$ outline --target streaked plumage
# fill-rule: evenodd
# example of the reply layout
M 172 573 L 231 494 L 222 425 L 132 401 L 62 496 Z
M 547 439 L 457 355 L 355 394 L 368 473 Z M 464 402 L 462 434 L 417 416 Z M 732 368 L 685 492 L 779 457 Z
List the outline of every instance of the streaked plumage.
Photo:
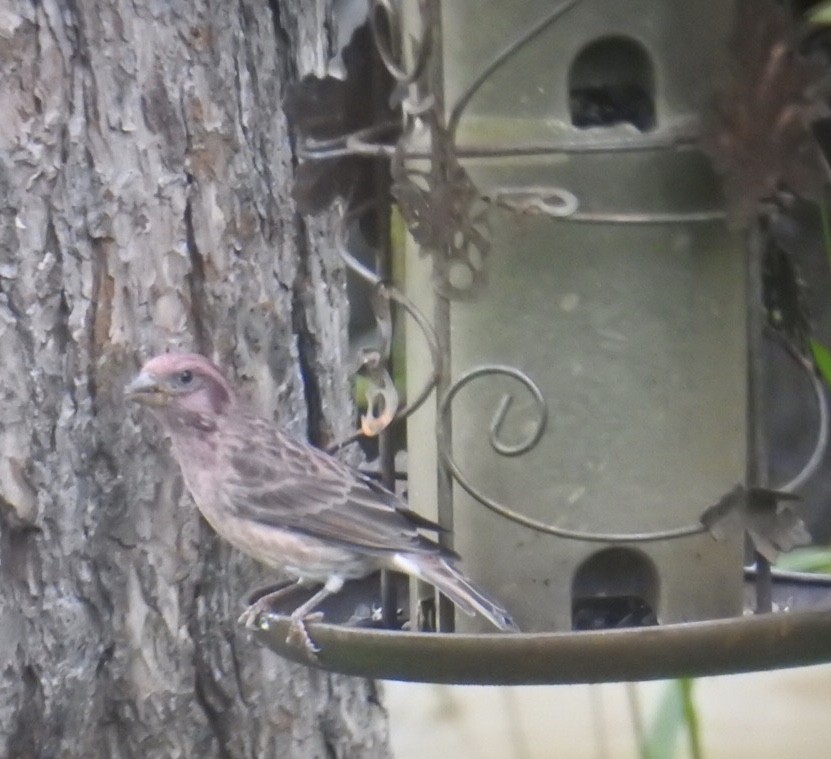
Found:
M 325 587 L 292 615 L 293 632 L 313 650 L 302 621 L 323 598 L 340 590 L 344 580 L 362 577 L 380 568 L 394 569 L 432 582 L 467 614 L 479 612 L 501 630 L 517 629 L 505 610 L 468 581 L 453 565 L 458 557 L 420 533 L 420 529 L 437 530 L 438 526 L 407 508 L 396 496 L 333 457 L 280 431 L 274 424 L 245 411 L 219 369 L 203 356 L 192 354 L 166 354 L 150 360 L 126 390 L 128 397 L 150 407 L 170 435 L 174 453 L 195 503 L 212 527 L 235 547 L 274 568 L 281 569 L 301 581 L 320 583 Z M 250 624 L 267 606 L 268 596 L 242 615 Z

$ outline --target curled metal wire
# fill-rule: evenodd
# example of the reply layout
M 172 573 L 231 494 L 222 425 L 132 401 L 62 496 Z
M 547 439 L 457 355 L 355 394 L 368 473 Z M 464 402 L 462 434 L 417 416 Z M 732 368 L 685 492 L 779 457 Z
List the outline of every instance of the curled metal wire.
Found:
M 548 415 L 548 409 L 544 397 L 536 384 L 532 383 L 527 386 L 536 401 L 539 416 L 534 430 L 524 442 L 511 445 L 503 442 L 498 437 L 508 412 L 513 402 L 513 396 L 506 393 L 502 397 L 489 427 L 489 441 L 493 449 L 500 454 L 507 457 L 519 456 L 531 450 L 539 441 L 546 427 Z M 465 375 L 469 381 L 490 370 L 481 368 Z M 531 381 L 525 376 L 526 380 Z
M 390 425 L 399 406 L 399 395 L 388 368 L 389 351 L 391 346 L 391 340 L 384 338 L 381 348 L 364 348 L 361 354 L 360 365 L 356 374 L 364 378 L 364 395 L 366 403 L 366 410 L 361 416 L 361 430 L 366 437 L 376 437 Z M 385 305 L 388 312 L 390 301 L 383 299 L 376 299 Z M 382 321 L 379 317 L 379 331 L 382 327 Z M 387 320 L 386 325 L 391 326 L 391 321 Z
M 573 216 L 579 209 L 579 201 L 575 195 L 561 187 L 549 186 L 518 186 L 514 187 L 498 187 L 490 192 L 490 198 L 494 204 L 503 206 L 517 213 L 524 214 L 541 214 L 557 218 Z
M 823 460 L 825 452 L 828 446 L 829 434 L 829 414 L 828 401 L 822 379 L 811 371 L 810 376 L 818 408 L 818 431 L 813 452 L 802 469 L 793 478 L 777 489 L 790 493 L 795 491 L 807 482 L 818 470 Z
M 458 159 L 521 157 L 544 155 L 578 155 L 611 152 L 620 153 L 645 152 L 660 150 L 697 150 L 697 128 L 693 125 L 683 125 L 679 127 L 669 127 L 660 134 L 652 135 L 639 135 L 637 139 L 595 140 L 590 143 L 568 140 L 552 143 L 533 143 L 509 145 L 480 142 L 473 146 L 458 146 L 454 148 L 454 153 Z M 354 155 L 389 158 L 393 157 L 399 148 L 395 145 L 381 141 L 383 135 L 399 127 L 398 122 L 387 121 L 327 140 L 305 140 L 297 149 L 298 157 L 307 160 L 324 160 Z M 408 147 L 404 157 L 409 160 L 434 158 L 432 150 Z M 418 110 L 415 115 L 421 115 L 434 106 L 429 97 L 411 107 Z
M 390 0 L 373 0 L 369 15 L 370 26 L 375 45 L 379 55 L 385 67 L 393 78 L 402 85 L 407 85 L 416 81 L 422 74 L 430 55 L 432 47 L 432 33 L 430 27 L 425 27 L 423 38 L 418 41 L 415 56 L 415 62 L 409 71 L 405 70 L 391 49 L 387 39 L 378 24 L 379 15 L 383 15 L 386 19 L 390 39 L 401 39 L 400 8 Z
M 419 328 L 428 347 L 431 363 L 431 373 L 424 385 L 416 395 L 405 405 L 397 410 L 392 418 L 391 423 L 406 418 L 416 411 L 428 398 L 436 386 L 443 371 L 443 359 L 436 334 L 428 320 L 412 301 L 391 284 L 385 282 L 373 271 L 356 258 L 349 249 L 346 239 L 347 222 L 354 221 L 376 205 L 375 201 L 369 201 L 341 215 L 335 226 L 335 236 L 336 248 L 347 267 L 370 284 L 376 289 L 375 296 L 396 303 L 410 316 Z M 338 450 L 364 436 L 364 432 L 359 430 L 328 449 L 330 453 Z
M 377 201 L 369 200 L 346 212 L 342 209 L 334 228 L 336 248 L 341 258 L 349 269 L 366 281 L 374 286 L 379 285 L 382 281 L 380 277 L 351 253 L 347 241 L 347 226 L 377 206 Z
M 658 212 L 604 212 L 578 211 L 566 217 L 570 222 L 595 223 L 601 223 L 650 225 L 723 221 L 726 217 L 725 209 L 705 209 L 698 211 Z
M 817 406 L 818 424 L 817 434 L 813 450 L 803 467 L 796 475 L 783 485 L 774 487 L 773 489 L 788 493 L 793 493 L 806 483 L 810 478 L 814 476 L 821 465 L 829 442 L 829 408 L 828 399 L 823 380 L 817 373 L 811 363 L 801 355 L 795 347 L 778 333 L 768 329 L 765 334 L 782 347 L 806 375 L 811 383 Z
M 469 103 L 489 77 L 520 50 L 557 20 L 579 4 L 582 0 L 565 0 L 504 48 L 485 66 L 459 97 L 450 112 L 447 126 L 442 129 L 455 160 L 487 156 L 517 156 L 547 154 L 577 154 L 612 151 L 618 152 L 697 148 L 698 123 L 684 123 L 652 135 L 638 135 L 637 139 L 617 138 L 613 141 L 566 141 L 553 144 L 496 145 L 482 144 L 468 147 L 456 145 L 456 131 Z M 401 125 L 397 122 L 385 122 L 328 140 L 306 140 L 298 148 L 298 156 L 305 160 L 326 160 L 352 156 L 372 157 L 404 161 L 435 159 L 435 148 L 420 149 L 408 143 L 415 120 L 435 111 L 439 104 L 431 93 L 422 94 L 420 101 L 414 87 L 410 87 L 407 98 L 402 102 L 406 126 L 403 137 L 396 146 L 384 139 L 387 134 L 397 134 Z M 389 40 L 402 38 L 400 4 L 392 0 L 374 0 L 368 17 L 375 45 L 383 64 L 402 89 L 421 78 L 433 47 L 431 27 L 425 21 L 422 39 L 415 41 L 413 68 L 405 70 Z M 577 198 L 565 188 L 559 188 L 564 205 L 546 203 L 546 196 L 527 201 L 525 207 L 534 202 L 542 213 L 580 223 L 656 224 L 706 222 L 724 219 L 724 209 L 705 209 L 672 213 L 593 211 L 576 208 Z M 465 287 L 456 291 L 451 288 L 447 292 L 454 297 L 468 296 L 473 288 Z M 481 279 L 481 273 L 468 267 L 475 277 Z M 439 209 L 447 205 L 439 201 Z M 526 188 L 526 194 L 536 188 Z M 383 17 L 386 29 L 380 24 Z
M 502 375 L 510 377 L 521 383 L 534 399 L 538 415 L 536 426 L 528 439 L 517 445 L 510 446 L 498 440 L 498 433 L 507 414 L 511 396 L 503 396 L 493 418 L 490 429 L 490 443 L 496 452 L 505 456 L 516 456 L 527 452 L 537 445 L 545 430 L 548 417 L 547 405 L 541 390 L 527 374 L 514 367 L 496 364 L 481 366 L 467 372 L 455 381 L 440 400 L 438 409 L 437 437 L 439 454 L 453 477 L 470 496 L 492 511 L 509 520 L 539 532 L 563 538 L 591 542 L 647 542 L 687 537 L 706 532 L 706 527 L 700 522 L 676 528 L 651 532 L 613 533 L 589 532 L 559 527 L 524 515 L 481 492 L 462 471 L 455 459 L 443 430 L 442 420 L 446 420 L 456 395 L 473 380 L 485 376 Z
M 430 354 L 432 370 L 428 380 L 415 398 L 396 413 L 394 420 L 406 418 L 416 411 L 426 400 L 437 384 L 443 370 L 443 362 L 436 335 L 432 327 L 426 318 L 416 306 L 397 289 L 388 285 L 381 285 L 384 294 L 404 309 L 413 319 L 419 328 L 427 344 Z
M 393 155 L 396 146 L 382 141 L 384 135 L 394 132 L 400 126 L 395 122 L 387 121 L 357 130 L 357 131 L 326 140 L 319 140 L 307 139 L 298 146 L 297 154 L 300 159 L 307 160 L 326 160 L 351 156 L 359 156 L 388 158 Z
M 566 0 L 545 16 L 493 58 L 461 95 L 452 108 L 448 121 L 447 129 L 454 143 L 459 122 L 467 105 L 475 94 L 493 73 L 529 42 L 545 30 L 555 21 L 578 4 L 582 0 Z

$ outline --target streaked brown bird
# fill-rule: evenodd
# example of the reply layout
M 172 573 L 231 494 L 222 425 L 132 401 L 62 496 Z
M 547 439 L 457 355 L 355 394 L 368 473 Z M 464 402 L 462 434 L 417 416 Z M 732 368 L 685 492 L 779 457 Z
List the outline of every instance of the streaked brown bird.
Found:
M 476 587 L 454 566 L 459 557 L 418 531 L 439 529 L 438 525 L 410 510 L 398 497 L 332 456 L 279 430 L 273 423 L 251 414 L 238 399 L 220 369 L 203 356 L 194 354 L 164 354 L 149 360 L 125 390 L 126 397 L 150 408 L 171 438 L 173 454 L 180 465 L 186 485 L 203 516 L 218 533 L 238 549 L 269 566 L 283 571 L 301 583 L 322 584 L 320 590 L 292 613 L 289 640 L 300 640 L 312 654 L 317 651 L 305 628 L 305 620 L 320 617 L 311 613 L 327 596 L 337 593 L 348 579 L 361 578 L 380 568 L 395 570 L 431 582 L 466 614 L 480 613 L 500 630 L 518 630 L 506 610 Z M 270 593 L 246 610 L 240 620 L 251 626 L 276 596 Z

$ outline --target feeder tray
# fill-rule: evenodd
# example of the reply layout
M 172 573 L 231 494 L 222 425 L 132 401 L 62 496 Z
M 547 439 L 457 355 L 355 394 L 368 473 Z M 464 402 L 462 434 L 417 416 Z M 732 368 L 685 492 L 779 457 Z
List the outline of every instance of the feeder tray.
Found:
M 501 685 L 589 683 L 706 676 L 811 665 L 831 660 L 831 577 L 791 572 L 773 574 L 772 593 L 774 606 L 782 611 L 707 621 L 580 632 L 471 634 L 418 632 L 373 628 L 372 610 L 380 608 L 376 577 L 346 583 L 342 591 L 319 606 L 326 621 L 307 625 L 310 636 L 321 649 L 315 658 L 295 643 L 287 643 L 290 613 L 314 592 L 298 586 L 295 593 L 284 596 L 253 633 L 257 641 L 287 659 L 329 671 L 368 678 L 453 684 Z M 407 582 L 403 579 L 398 585 L 400 605 L 406 609 Z M 749 577 L 747 598 L 754 596 Z

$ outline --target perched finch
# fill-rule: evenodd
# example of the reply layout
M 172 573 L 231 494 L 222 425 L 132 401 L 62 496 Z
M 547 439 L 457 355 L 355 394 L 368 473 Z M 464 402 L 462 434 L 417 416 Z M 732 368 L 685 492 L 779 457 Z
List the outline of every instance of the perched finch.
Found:
M 281 432 L 273 423 L 251 414 L 237 399 L 232 388 L 218 368 L 203 356 L 192 354 L 164 354 L 149 360 L 125 390 L 126 397 L 150 408 L 171 438 L 172 450 L 197 507 L 216 532 L 244 553 L 305 583 L 323 584 L 321 590 L 292 613 L 289 640 L 300 640 L 312 654 L 317 650 L 307 634 L 304 622 L 323 599 L 339 591 L 347 579 L 361 578 L 381 568 L 399 571 L 430 582 L 468 614 L 480 613 L 501 630 L 517 630 L 508 613 L 465 578 L 453 564 L 459 557 L 421 534 L 418 529 L 437 530 L 438 526 L 407 508 L 398 497 L 328 454 Z M 270 593 L 249 608 L 240 619 L 251 625 L 276 597 Z

